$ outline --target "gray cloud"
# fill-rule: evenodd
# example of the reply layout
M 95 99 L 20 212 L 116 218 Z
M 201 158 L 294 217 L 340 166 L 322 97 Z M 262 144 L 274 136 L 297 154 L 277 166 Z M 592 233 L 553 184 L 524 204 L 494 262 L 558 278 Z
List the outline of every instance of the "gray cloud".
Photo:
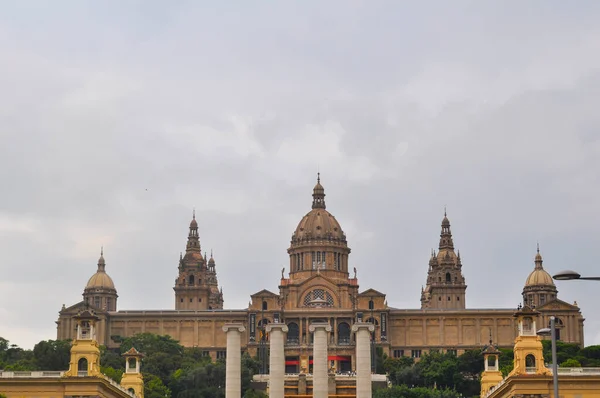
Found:
M 47 8 L 5 3 L 0 18 L 0 166 L 0 273 L 0 335 L 26 347 L 55 336 L 53 323 L 62 304 L 77 303 L 104 244 L 108 271 L 117 284 L 121 309 L 172 308 L 178 254 L 184 247 L 192 207 L 196 207 L 204 250 L 214 250 L 227 308 L 244 308 L 251 294 L 265 287 L 276 291 L 280 269 L 287 264 L 286 247 L 297 223 L 308 209 L 316 171 L 321 168 L 329 208 L 346 230 L 362 288 L 373 287 L 386 293 L 391 306 L 415 308 L 425 279 L 429 250 L 436 246 L 443 209 L 446 204 L 467 277 L 469 307 L 516 307 L 539 240 L 548 271 L 573 268 L 584 274 L 596 274 L 595 243 L 600 231 L 596 200 L 600 166 L 597 106 L 600 88 L 597 2 L 484 3 L 470 1 L 402 6 L 394 2 L 342 2 L 267 5 L 179 3 L 167 6 L 159 2 L 73 3 Z M 600 344 L 600 318 L 592 313 L 598 295 L 592 283 L 558 283 L 561 299 L 580 303 L 586 320 L 586 342 Z

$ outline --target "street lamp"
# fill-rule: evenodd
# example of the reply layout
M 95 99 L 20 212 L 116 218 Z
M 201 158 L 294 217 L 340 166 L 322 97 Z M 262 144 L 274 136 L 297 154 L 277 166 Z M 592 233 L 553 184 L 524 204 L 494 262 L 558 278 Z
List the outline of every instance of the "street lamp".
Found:
M 550 328 L 544 328 L 537 331 L 537 335 L 544 336 L 551 335 L 552 351 L 552 368 L 553 380 L 554 394 L 554 398 L 559 398 L 558 391 L 558 380 L 556 344 L 556 338 L 555 317 L 551 315 L 550 320 Z
M 558 280 L 600 280 L 600 277 L 583 277 L 578 273 L 574 271 L 570 270 L 566 270 L 558 273 L 553 276 L 553 279 Z

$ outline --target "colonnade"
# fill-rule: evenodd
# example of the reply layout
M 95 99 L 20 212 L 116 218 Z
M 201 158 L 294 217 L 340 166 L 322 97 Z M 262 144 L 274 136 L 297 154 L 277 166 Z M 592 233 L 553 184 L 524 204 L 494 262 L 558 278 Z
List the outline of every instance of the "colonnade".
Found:
M 356 333 L 356 398 L 371 398 L 371 368 L 370 335 L 374 330 L 374 324 L 359 322 L 352 325 L 352 332 Z M 313 398 L 328 398 L 328 364 L 327 333 L 332 331 L 330 325 L 326 322 L 313 322 L 308 329 L 314 334 L 313 351 Z M 287 326 L 282 323 L 273 323 L 268 325 L 266 330 L 270 335 L 270 363 L 269 398 L 284 398 L 285 354 L 284 350 L 285 334 L 288 330 Z M 242 324 L 225 324 L 222 329 L 227 335 L 226 386 L 226 398 L 241 398 L 241 334 L 245 329 Z

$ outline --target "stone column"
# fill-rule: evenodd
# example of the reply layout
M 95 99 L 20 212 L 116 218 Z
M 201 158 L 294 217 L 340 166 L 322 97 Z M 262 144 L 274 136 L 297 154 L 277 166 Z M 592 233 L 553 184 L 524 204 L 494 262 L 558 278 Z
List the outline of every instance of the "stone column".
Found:
M 245 331 L 244 326 L 240 323 L 231 323 L 229 324 L 225 324 L 222 329 L 227 334 L 226 369 L 225 398 L 241 398 L 241 332 Z
M 274 323 L 267 325 L 266 330 L 269 334 L 270 346 L 270 364 L 269 387 L 269 398 L 284 398 L 284 386 L 285 364 L 284 341 L 284 333 L 288 332 L 288 327 L 283 323 Z
M 372 398 L 371 368 L 371 353 L 370 342 L 371 334 L 374 330 L 374 325 L 370 323 L 364 323 L 356 323 L 352 326 L 352 330 L 356 335 L 356 398 Z
M 314 333 L 313 352 L 313 398 L 328 398 L 328 361 L 327 338 L 327 332 L 331 331 L 330 325 L 326 322 L 314 322 L 309 326 L 309 331 Z

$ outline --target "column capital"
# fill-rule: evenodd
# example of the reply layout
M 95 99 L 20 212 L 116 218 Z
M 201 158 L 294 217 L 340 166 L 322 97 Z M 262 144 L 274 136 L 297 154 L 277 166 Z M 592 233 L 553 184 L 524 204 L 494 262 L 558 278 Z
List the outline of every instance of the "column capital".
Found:
M 228 323 L 224 325 L 223 324 L 222 330 L 225 332 L 234 331 L 243 332 L 245 331 L 245 327 L 240 323 Z
M 314 332 L 319 329 L 324 329 L 325 332 L 330 332 L 331 330 L 331 326 L 326 322 L 314 322 L 310 324 L 309 329 L 310 332 Z
M 283 332 L 285 333 L 288 332 L 288 328 L 286 324 L 284 323 L 271 323 L 266 326 L 266 332 L 269 333 L 273 330 L 275 330 L 279 329 Z
M 356 322 L 358 323 L 354 323 L 352 327 L 352 332 L 357 332 L 361 329 L 365 329 L 369 331 L 369 332 L 373 332 L 375 329 L 374 325 L 371 323 L 359 322 L 361 323 Z

